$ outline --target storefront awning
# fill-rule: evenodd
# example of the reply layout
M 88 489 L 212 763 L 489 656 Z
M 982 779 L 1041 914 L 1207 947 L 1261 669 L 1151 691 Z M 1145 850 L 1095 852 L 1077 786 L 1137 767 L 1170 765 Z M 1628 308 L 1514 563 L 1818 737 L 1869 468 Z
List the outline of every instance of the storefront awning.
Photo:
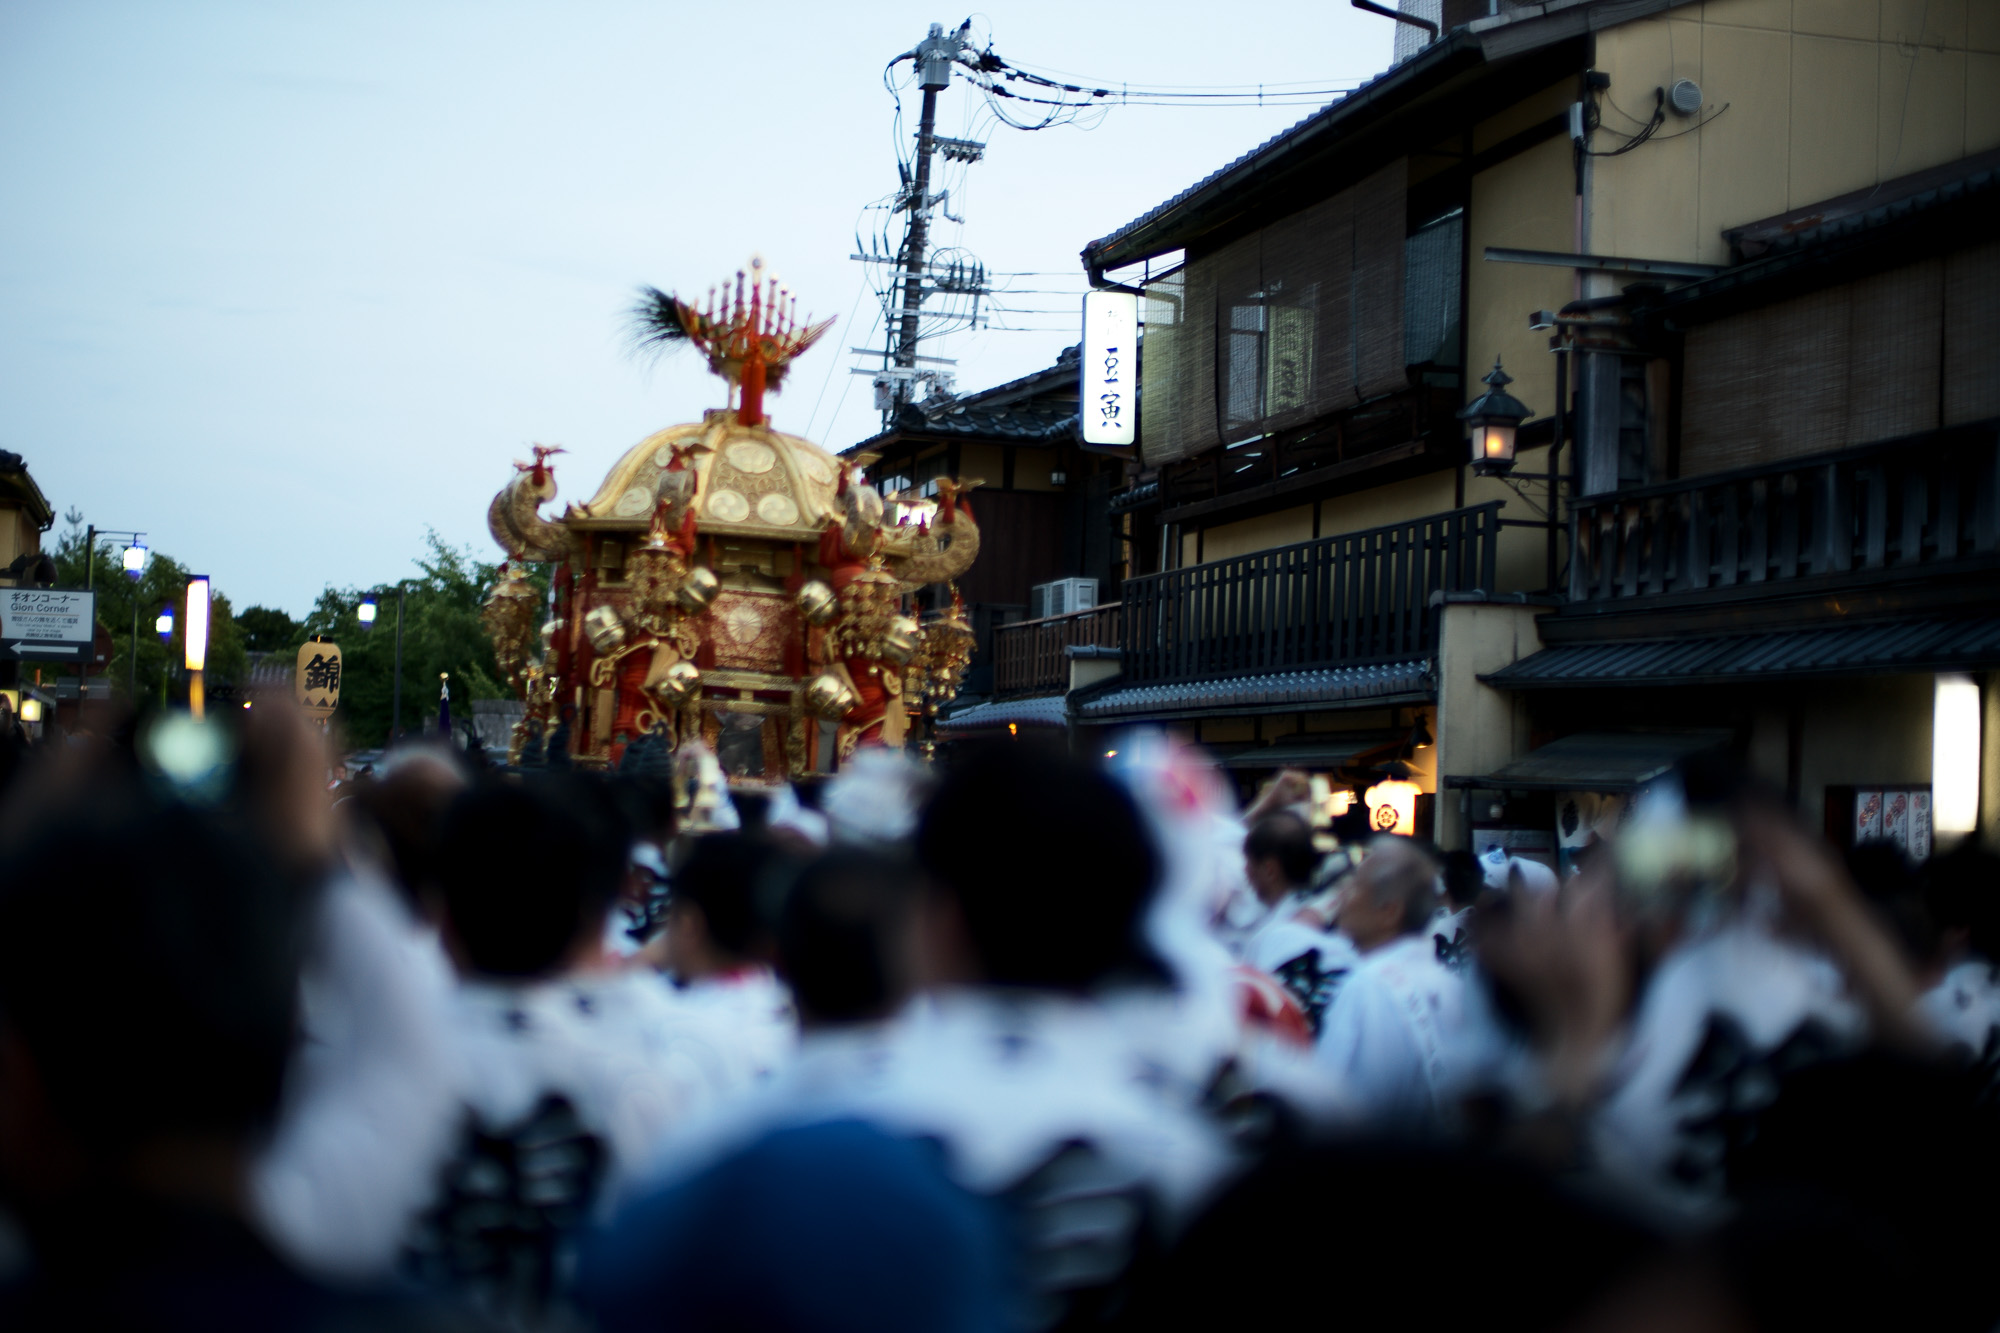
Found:
M 1362 755 L 1408 739 L 1409 731 L 1405 730 L 1293 735 L 1271 744 L 1239 751 L 1221 759 L 1221 766 L 1232 769 L 1333 768 L 1347 765 Z
M 1062 695 L 991 701 L 972 705 L 939 719 L 937 726 L 940 739 L 951 739 L 977 732 L 1003 729 L 1009 725 L 1043 728 L 1063 728 L 1066 724 L 1066 700 Z
M 1156 685 L 1121 685 L 1115 682 L 1103 693 L 1088 698 L 1078 707 L 1082 720 L 1089 723 L 1120 723 L 1258 712 L 1323 710 L 1362 700 L 1385 704 L 1423 702 L 1431 697 L 1430 663 L 1426 659 L 1409 662 L 1362 665 L 1263 675 L 1207 679 Z
M 1480 679 L 1493 687 L 1512 690 L 1555 688 L 1722 684 L 1853 675 L 1962 671 L 2000 666 L 2000 616 L 1968 619 L 1892 619 L 1745 635 L 1566 644 L 1540 650 Z
M 1631 791 L 1671 770 L 1682 758 L 1725 745 L 1731 737 L 1729 731 L 1707 730 L 1689 732 L 1635 733 L 1590 732 L 1564 737 L 1482 776 L 1452 776 L 1445 778 L 1445 786 L 1520 791 L 1577 791 L 1616 792 Z

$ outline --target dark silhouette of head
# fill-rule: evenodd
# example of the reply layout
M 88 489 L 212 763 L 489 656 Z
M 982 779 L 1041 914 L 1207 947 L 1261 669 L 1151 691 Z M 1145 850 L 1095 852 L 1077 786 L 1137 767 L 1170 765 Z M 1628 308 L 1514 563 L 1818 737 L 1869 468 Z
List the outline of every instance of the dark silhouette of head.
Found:
M 788 892 L 778 923 L 778 968 L 790 986 L 803 1023 L 809 1027 L 875 1021 L 893 1014 L 911 994 L 915 980 L 914 910 L 917 898 L 916 870 L 908 861 L 866 848 L 836 847 L 807 865 Z
M 436 875 L 453 947 L 468 972 L 495 977 L 530 978 L 558 970 L 584 940 L 595 939 L 623 881 L 631 837 L 608 794 L 586 777 L 547 773 L 524 780 L 484 778 L 460 795 L 447 810 L 438 843 Z
M 988 984 L 1082 991 L 1122 978 L 1157 980 L 1164 972 L 1142 937 L 1143 919 L 1157 884 L 1160 864 L 1151 837 L 1129 796 L 1097 767 L 1041 748 L 1000 744 L 973 751 L 953 766 L 925 809 L 917 836 L 918 859 L 933 890 L 957 911 L 978 977 Z

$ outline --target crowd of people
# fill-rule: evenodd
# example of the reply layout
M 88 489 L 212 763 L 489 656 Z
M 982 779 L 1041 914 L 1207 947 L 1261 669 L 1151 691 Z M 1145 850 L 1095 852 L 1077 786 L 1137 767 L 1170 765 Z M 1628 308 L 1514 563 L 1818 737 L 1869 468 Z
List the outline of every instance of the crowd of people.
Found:
M 1993 1329 L 2000 1316 L 1990 1201 L 2000 1186 L 2000 862 L 1971 839 L 1917 867 L 1884 845 L 1838 854 L 1727 765 L 1695 763 L 1650 788 L 1566 879 L 1535 859 L 1331 829 L 1301 774 L 1279 774 L 1246 810 L 1198 748 L 1157 733 L 1129 736 L 1102 759 L 1016 741 L 926 764 L 876 751 L 813 787 L 728 791 L 681 774 L 477 771 L 452 750 L 405 746 L 364 777 L 331 784 L 323 736 L 276 703 L 205 724 L 178 714 L 15 757 L 0 793 L 0 1328 L 1021 1331 L 1100 1328 Z

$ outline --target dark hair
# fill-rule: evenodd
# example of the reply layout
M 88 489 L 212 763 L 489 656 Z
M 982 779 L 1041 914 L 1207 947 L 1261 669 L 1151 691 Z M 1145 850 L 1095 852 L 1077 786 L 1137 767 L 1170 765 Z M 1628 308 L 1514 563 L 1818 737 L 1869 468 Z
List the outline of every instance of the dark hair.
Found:
M 465 785 L 462 771 L 448 761 L 427 755 L 402 764 L 384 778 L 359 778 L 346 789 L 352 793 L 344 806 L 353 817 L 370 819 L 382 836 L 394 881 L 413 910 L 422 913 L 425 896 L 434 892 L 438 873 L 438 844 L 444 813 Z
M 907 941 L 916 894 L 915 868 L 906 861 L 869 849 L 841 846 L 821 856 L 803 869 L 786 896 L 778 927 L 778 968 L 791 988 L 803 1019 L 825 1023 L 858 1022 L 885 1017 L 900 1006 L 913 989 Z
M 586 778 L 548 775 L 524 780 L 484 779 L 461 795 L 447 810 L 439 842 L 437 878 L 453 933 L 473 971 L 496 976 L 531 977 L 550 971 L 600 918 L 619 891 L 627 861 L 629 834 L 607 794 Z
M 226 813 L 177 805 L 126 780 L 93 785 L 86 807 L 73 807 L 41 822 L 0 868 L 0 1019 L 24 1042 L 63 1124 L 94 1150 L 111 1151 L 171 1132 L 249 1134 L 267 1123 L 276 1112 L 294 1033 L 301 914 L 299 887 L 278 875 L 276 856 L 250 827 Z
M 785 846 L 767 835 L 739 832 L 711 833 L 696 839 L 684 862 L 671 874 L 671 902 L 700 909 L 710 942 L 720 951 L 743 961 L 767 957 L 771 948 L 771 922 L 798 866 Z
M 1966 929 L 1972 951 L 1990 962 L 2000 962 L 2000 857 L 1969 838 L 1926 864 L 1923 875 L 1924 899 L 1934 923 L 1942 930 Z
M 1251 862 L 1276 857 L 1287 883 L 1303 885 L 1309 882 L 1319 859 L 1309 824 L 1294 813 L 1281 811 L 1265 817 L 1250 829 L 1244 843 L 1244 854 Z
M 1143 918 L 1159 877 L 1159 858 L 1140 814 L 1122 788 L 1093 766 L 1061 754 L 1002 742 L 975 750 L 953 766 L 924 811 L 915 846 L 930 883 L 956 901 L 985 979 L 991 984 L 1085 990 L 1124 971 L 1160 980 L 1165 972 L 1140 936 Z
M 1446 853 L 1441 857 L 1443 885 L 1446 897 L 1455 909 L 1465 909 L 1476 905 L 1485 889 L 1484 872 L 1477 858 L 1470 851 L 1461 849 Z

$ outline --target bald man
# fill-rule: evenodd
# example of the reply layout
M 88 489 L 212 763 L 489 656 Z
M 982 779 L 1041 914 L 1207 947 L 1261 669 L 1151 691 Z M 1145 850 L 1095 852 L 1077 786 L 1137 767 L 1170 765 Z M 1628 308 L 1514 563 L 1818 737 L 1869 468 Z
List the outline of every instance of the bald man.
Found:
M 1428 1137 L 1440 1129 L 1445 1064 L 1463 1021 L 1463 981 L 1439 962 L 1426 929 L 1439 904 L 1439 868 L 1432 856 L 1403 838 L 1380 837 L 1349 882 L 1341 904 L 1338 925 L 1362 956 L 1328 1010 L 1316 1046 L 1315 1059 L 1336 1078 L 1357 1122 L 1384 1133 Z

